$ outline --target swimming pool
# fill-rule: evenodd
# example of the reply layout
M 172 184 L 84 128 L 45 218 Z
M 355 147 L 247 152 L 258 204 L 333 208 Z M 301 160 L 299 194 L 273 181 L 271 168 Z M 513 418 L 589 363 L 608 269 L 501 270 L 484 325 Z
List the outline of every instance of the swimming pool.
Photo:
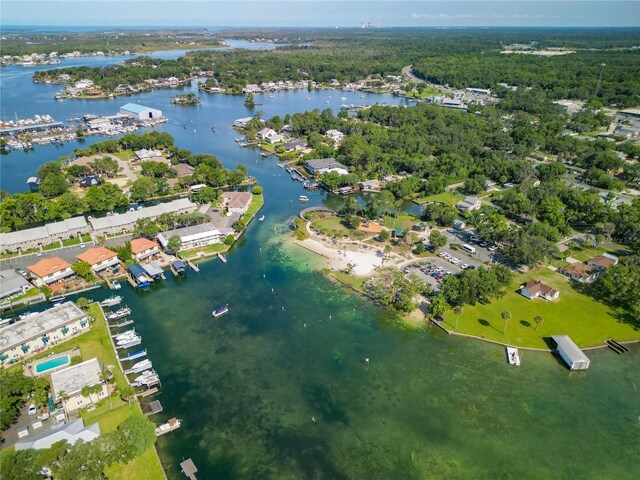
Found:
M 40 374 L 68 365 L 70 362 L 70 355 L 62 355 L 64 356 L 55 357 L 44 361 L 39 363 L 35 366 L 35 370 L 36 374 Z

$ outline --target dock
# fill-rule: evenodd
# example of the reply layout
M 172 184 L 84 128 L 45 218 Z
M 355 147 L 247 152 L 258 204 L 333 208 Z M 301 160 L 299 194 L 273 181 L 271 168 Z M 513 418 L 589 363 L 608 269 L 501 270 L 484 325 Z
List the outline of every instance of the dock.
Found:
M 625 346 L 619 343 L 613 339 L 609 337 L 604 343 L 612 350 L 619 355 L 629 351 L 629 349 Z
M 158 426 L 155 430 L 155 435 L 160 436 L 178 429 L 181 425 L 181 421 L 175 418 L 171 418 L 165 423 Z
M 110 328 L 117 328 L 126 326 L 134 323 L 134 321 L 129 319 L 130 320 L 127 320 L 118 324 L 110 325 L 109 324 Z
M 185 274 L 185 265 L 183 261 L 181 260 L 176 260 L 172 262 L 171 261 L 169 266 L 171 271 L 176 278 Z
M 148 406 L 149 406 L 150 410 L 146 412 L 144 412 L 144 415 L 147 416 L 153 415 L 159 413 L 163 411 L 163 408 L 159 400 L 156 400 L 151 402 Z
M 182 259 L 185 263 L 187 265 L 195 271 L 198 272 L 200 271 L 199 267 L 192 262 L 192 261 L 187 258 Z
M 121 361 L 130 360 L 135 360 L 135 359 L 144 357 L 148 354 L 146 349 L 127 355 L 123 357 L 119 357 L 117 358 Z
M 220 260 L 224 263 L 227 263 L 227 259 L 226 258 L 222 253 L 218 252 L 217 255 Z
M 180 467 L 183 474 L 190 480 L 197 480 L 195 474 L 198 470 L 191 458 L 190 458 L 180 463 Z
M 140 398 L 144 398 L 155 394 L 159 392 L 159 390 L 157 387 L 153 387 L 153 388 L 148 389 L 136 394 L 137 397 Z

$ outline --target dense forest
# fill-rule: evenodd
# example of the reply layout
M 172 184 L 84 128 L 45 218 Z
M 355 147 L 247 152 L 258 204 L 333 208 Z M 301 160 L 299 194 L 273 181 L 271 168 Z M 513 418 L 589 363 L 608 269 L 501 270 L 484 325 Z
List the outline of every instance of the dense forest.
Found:
M 403 66 L 413 65 L 417 74 L 433 82 L 461 87 L 493 87 L 502 82 L 514 85 L 538 86 L 553 98 L 573 98 L 588 99 L 595 96 L 607 105 L 629 106 L 635 104 L 640 93 L 640 64 L 637 51 L 630 48 L 638 44 L 638 31 L 631 29 L 607 31 L 583 29 L 574 31 L 522 29 L 463 30 L 391 29 L 372 33 L 313 31 L 289 32 L 288 45 L 269 51 L 241 50 L 227 51 L 211 50 L 191 52 L 177 60 L 135 59 L 120 65 L 94 68 L 80 67 L 37 72 L 33 77 L 37 80 L 55 79 L 61 72 L 70 75 L 72 79 L 89 78 L 102 88 L 111 89 L 121 83 L 138 84 L 149 78 L 157 79 L 172 76 L 183 79 L 197 74 L 198 70 L 214 71 L 214 77 L 208 80 L 208 84 L 222 87 L 231 92 L 240 92 L 246 84 L 285 80 L 307 80 L 323 83 L 336 79 L 342 82 L 353 81 L 372 76 L 400 75 Z M 548 46 L 580 49 L 576 53 L 552 58 L 499 54 L 506 43 L 534 41 L 539 49 Z M 600 65 L 606 63 L 599 88 L 597 88 Z

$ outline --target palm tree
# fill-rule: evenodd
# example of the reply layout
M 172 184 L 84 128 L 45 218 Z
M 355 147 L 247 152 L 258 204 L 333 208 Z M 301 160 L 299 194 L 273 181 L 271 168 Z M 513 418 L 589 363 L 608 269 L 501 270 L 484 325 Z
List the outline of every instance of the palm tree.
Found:
M 69 399 L 69 395 L 64 390 L 59 392 L 59 395 L 58 395 L 63 407 L 63 411 L 65 416 L 66 421 L 68 422 L 68 418 L 67 414 L 66 403 Z
M 453 312 L 456 316 L 456 331 L 458 328 L 458 321 L 459 317 L 463 312 L 463 311 L 462 307 L 458 306 L 456 306 L 453 308 Z
M 504 334 L 506 334 L 508 323 L 511 318 L 511 313 L 508 311 L 503 311 L 501 315 L 502 319 L 505 321 Z
M 106 384 L 107 390 L 107 394 L 109 399 L 110 405 L 110 411 L 112 408 L 112 403 L 111 394 L 109 386 L 110 386 L 111 373 L 107 368 L 103 366 L 103 367 L 100 374 L 100 379 L 102 383 Z
M 534 319 L 534 321 L 536 324 L 536 330 L 538 329 L 539 325 L 543 323 L 544 321 L 543 317 L 540 315 L 536 315 Z

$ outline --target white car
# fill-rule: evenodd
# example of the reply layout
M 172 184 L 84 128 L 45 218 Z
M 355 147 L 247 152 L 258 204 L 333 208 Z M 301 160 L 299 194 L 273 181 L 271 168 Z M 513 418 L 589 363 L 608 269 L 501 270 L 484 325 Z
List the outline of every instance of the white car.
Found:
M 86 246 L 86 244 L 85 243 L 81 243 L 80 246 L 81 248 L 85 248 Z
M 37 409 L 35 405 L 34 404 L 30 404 L 28 410 L 28 415 L 31 416 L 35 415 L 37 413 Z
M 469 265 L 465 263 L 460 266 L 463 269 L 468 269 L 469 267 Z

